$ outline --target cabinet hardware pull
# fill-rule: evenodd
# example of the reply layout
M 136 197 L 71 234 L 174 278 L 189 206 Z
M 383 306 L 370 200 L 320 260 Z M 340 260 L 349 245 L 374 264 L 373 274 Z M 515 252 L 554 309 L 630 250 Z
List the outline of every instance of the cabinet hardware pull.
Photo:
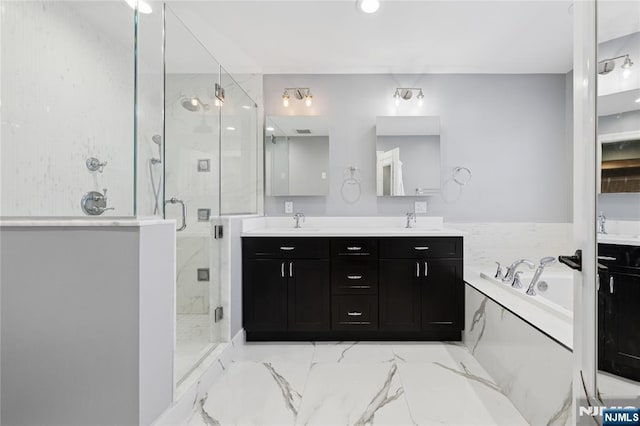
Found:
M 613 276 L 610 276 L 609 284 L 610 288 L 610 293 L 613 294 L 614 292 L 614 280 Z
M 427 246 L 418 246 L 414 247 L 415 250 L 424 251 L 422 250 L 427 250 L 430 248 Z
M 368 285 L 354 285 L 352 286 L 348 286 L 348 288 L 357 289 L 368 289 L 372 287 Z
M 362 276 L 360 275 L 348 275 L 347 278 L 351 280 L 358 280 L 362 279 Z
M 285 272 L 284 270 L 285 266 L 285 262 L 282 262 L 281 265 L 281 277 L 284 278 L 285 276 Z
M 424 276 L 427 277 L 428 273 L 428 263 L 426 260 L 424 263 Z
M 607 256 L 598 256 L 598 260 L 611 261 L 616 261 L 617 259 L 618 258 Z
M 368 321 L 367 321 L 342 321 L 338 324 L 345 325 L 368 325 L 372 323 Z
M 429 323 L 432 324 L 434 324 L 449 325 L 454 323 L 451 321 L 433 321 Z
M 416 277 L 419 277 L 420 271 L 420 266 L 419 262 L 416 262 Z
M 354 311 L 352 312 L 348 312 L 348 316 L 361 316 L 362 314 L 362 312 Z
M 281 245 L 280 250 L 285 251 L 291 251 L 295 249 L 295 247 L 289 246 L 282 246 Z
M 293 277 L 293 262 L 290 262 L 289 265 L 289 277 Z
M 359 246 L 350 246 L 346 248 L 348 249 L 346 250 L 353 251 L 359 251 L 363 248 Z

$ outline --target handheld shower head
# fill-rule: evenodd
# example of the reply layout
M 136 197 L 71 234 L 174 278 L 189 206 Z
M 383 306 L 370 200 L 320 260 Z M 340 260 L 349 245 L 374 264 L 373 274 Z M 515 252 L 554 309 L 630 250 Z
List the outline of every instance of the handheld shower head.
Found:
M 556 261 L 555 257 L 549 256 L 550 257 L 545 257 L 541 259 L 540 260 L 540 266 L 545 267 L 549 266 L 555 263 Z

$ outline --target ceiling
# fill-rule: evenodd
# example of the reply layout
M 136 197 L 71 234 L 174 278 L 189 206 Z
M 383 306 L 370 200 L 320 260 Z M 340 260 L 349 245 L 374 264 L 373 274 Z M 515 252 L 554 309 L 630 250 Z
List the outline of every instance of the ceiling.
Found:
M 414 1 L 384 0 L 378 14 L 366 15 L 356 10 L 355 0 L 324 1 L 310 0 L 282 1 L 173 1 L 169 6 L 219 60 L 233 69 L 241 69 L 247 72 L 281 73 L 566 73 L 572 68 L 572 2 L 560 0 L 548 1 Z

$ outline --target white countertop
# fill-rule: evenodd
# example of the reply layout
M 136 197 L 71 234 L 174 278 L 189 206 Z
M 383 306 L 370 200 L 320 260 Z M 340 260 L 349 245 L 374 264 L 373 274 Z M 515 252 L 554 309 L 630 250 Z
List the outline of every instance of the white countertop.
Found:
M 176 220 L 163 219 L 158 217 L 140 218 L 115 218 L 105 217 L 100 219 L 94 218 L 86 218 L 81 217 L 77 218 L 46 218 L 40 219 L 32 218 L 8 219 L 0 221 L 0 228 L 23 227 L 137 227 L 170 223 L 175 224 Z
M 406 228 L 406 219 L 400 216 L 396 217 L 310 217 L 300 221 L 300 228 L 294 228 L 295 221 L 290 217 L 264 217 L 247 219 L 243 221 L 243 229 L 242 236 L 253 237 L 347 237 L 351 236 L 366 237 L 383 237 L 398 236 L 403 237 L 464 236 L 462 231 L 444 227 L 442 217 L 418 217 L 412 228 Z
M 599 243 L 623 245 L 640 246 L 640 235 L 611 234 L 598 234 L 597 238 Z

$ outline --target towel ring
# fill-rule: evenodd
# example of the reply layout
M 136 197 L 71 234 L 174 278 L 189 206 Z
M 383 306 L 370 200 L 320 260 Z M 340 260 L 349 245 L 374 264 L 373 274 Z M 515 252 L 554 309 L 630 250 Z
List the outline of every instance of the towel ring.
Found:
M 472 173 L 470 169 L 466 167 L 458 166 L 454 168 L 452 176 L 454 181 L 459 185 L 462 186 L 466 185 L 470 181 L 472 177 Z

